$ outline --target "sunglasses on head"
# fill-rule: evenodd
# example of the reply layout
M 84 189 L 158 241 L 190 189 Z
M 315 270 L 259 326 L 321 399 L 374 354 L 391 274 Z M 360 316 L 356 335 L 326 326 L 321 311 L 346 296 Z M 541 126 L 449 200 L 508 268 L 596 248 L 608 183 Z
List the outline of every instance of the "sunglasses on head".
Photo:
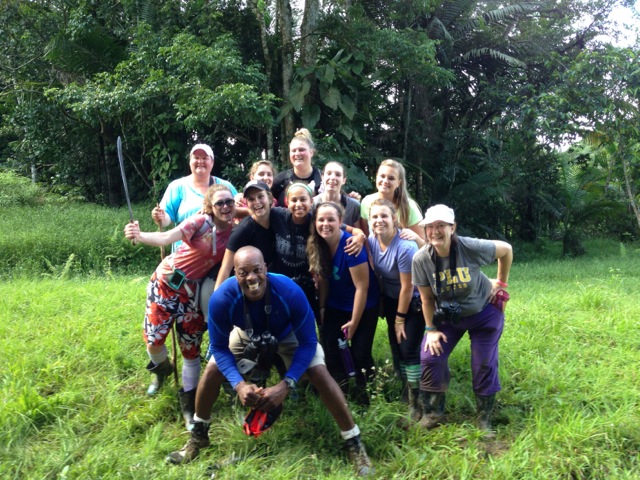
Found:
M 217 208 L 221 208 L 224 206 L 230 207 L 234 205 L 235 204 L 235 200 L 233 199 L 227 199 L 225 200 L 221 200 L 214 203 L 213 202 L 213 206 Z

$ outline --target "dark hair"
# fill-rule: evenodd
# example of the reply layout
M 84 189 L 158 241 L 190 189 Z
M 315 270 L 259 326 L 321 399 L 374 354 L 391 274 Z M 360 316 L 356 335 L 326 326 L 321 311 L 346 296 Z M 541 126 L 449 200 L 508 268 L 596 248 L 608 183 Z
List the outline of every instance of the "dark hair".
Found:
M 335 209 L 341 222 L 344 215 L 344 210 L 342 206 L 333 202 L 321 202 L 315 206 L 310 227 L 310 234 L 307 243 L 307 255 L 311 272 L 327 277 L 331 274 L 332 266 L 332 258 L 329 246 L 325 240 L 318 233 L 315 224 L 319 210 L 324 207 L 329 207 Z

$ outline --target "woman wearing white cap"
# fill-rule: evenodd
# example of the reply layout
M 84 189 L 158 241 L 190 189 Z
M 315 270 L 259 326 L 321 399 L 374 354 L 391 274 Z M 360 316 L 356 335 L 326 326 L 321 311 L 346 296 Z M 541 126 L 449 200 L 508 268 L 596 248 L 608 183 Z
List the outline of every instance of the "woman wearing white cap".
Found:
M 210 146 L 206 144 L 196 144 L 191 148 L 189 166 L 192 174 L 173 181 L 168 186 L 159 205 L 152 210 L 152 217 L 155 223 L 161 227 L 166 227 L 173 223 L 177 225 L 201 210 L 206 192 L 209 187 L 216 184 L 224 185 L 229 188 L 233 196 L 237 195 L 237 191 L 231 183 L 218 177 L 211 175 L 214 164 L 214 155 Z M 213 276 L 209 276 L 203 282 L 200 294 L 201 299 L 200 304 L 202 310 L 206 317 L 208 310 L 208 300 L 214 288 Z M 177 240 L 171 248 L 174 253 L 182 242 Z
M 511 244 L 501 241 L 461 237 L 455 234 L 456 227 L 454 211 L 445 205 L 435 205 L 427 210 L 420 226 L 424 227 L 428 246 L 422 249 L 414 256 L 412 266 L 412 278 L 420 293 L 426 333 L 421 354 L 422 371 L 420 389 L 423 406 L 423 415 L 420 425 L 428 429 L 434 428 L 441 423 L 444 412 L 445 393 L 449 387 L 450 375 L 448 364 L 449 355 L 466 332 L 470 333 L 471 349 L 472 383 L 478 411 L 478 427 L 488 433 L 492 433 L 491 419 L 496 393 L 501 389 L 498 374 L 498 343 L 503 330 L 504 320 L 503 310 L 492 303 L 498 290 L 506 289 L 513 256 Z M 497 278 L 491 280 L 479 269 L 497 259 Z

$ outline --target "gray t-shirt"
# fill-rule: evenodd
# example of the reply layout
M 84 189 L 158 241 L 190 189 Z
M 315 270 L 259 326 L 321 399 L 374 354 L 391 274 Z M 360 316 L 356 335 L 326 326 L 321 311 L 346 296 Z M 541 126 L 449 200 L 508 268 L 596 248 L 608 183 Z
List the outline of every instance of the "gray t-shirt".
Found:
M 489 301 L 492 285 L 488 277 L 479 268 L 495 261 L 496 249 L 495 245 L 492 241 L 465 237 L 458 237 L 458 243 L 456 253 L 456 271 L 452 273 L 449 263 L 449 257 L 439 257 L 440 269 L 439 273 L 441 290 L 440 297 L 436 289 L 436 267 L 433 260 L 433 248 L 429 245 L 424 247 L 414 256 L 412 264 L 412 279 L 415 286 L 430 286 L 435 296 L 439 301 L 444 300 L 450 301 L 454 299 L 458 302 L 462 310 L 462 317 L 469 316 L 482 311 Z
M 341 199 L 340 203 L 343 207 L 345 211 L 343 219 L 343 223 L 350 226 L 359 228 L 359 223 L 361 216 L 361 211 L 360 202 L 352 198 L 345 195 L 346 194 L 341 194 Z M 322 195 L 320 194 L 313 198 L 313 202 L 314 206 L 322 202 Z
M 401 287 L 400 278 L 400 273 L 411 273 L 412 265 L 412 259 L 418 250 L 417 245 L 414 241 L 401 239 L 397 233 L 386 250 L 382 253 L 377 237 L 371 233 L 368 239 L 369 244 L 376 275 L 381 279 L 383 294 L 391 298 L 398 299 L 400 294 Z M 417 295 L 416 291 L 413 295 Z

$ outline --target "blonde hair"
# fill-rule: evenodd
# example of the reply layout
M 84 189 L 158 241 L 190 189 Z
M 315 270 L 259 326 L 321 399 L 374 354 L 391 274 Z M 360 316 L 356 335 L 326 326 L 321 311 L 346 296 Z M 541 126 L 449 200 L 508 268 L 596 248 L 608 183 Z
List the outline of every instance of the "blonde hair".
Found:
M 215 193 L 221 191 L 226 191 L 230 193 L 233 200 L 233 194 L 230 189 L 226 186 L 221 184 L 214 184 L 208 188 L 205 194 L 203 202 L 203 213 L 214 216 L 213 202 L 213 198 Z
M 252 179 L 252 178 L 255 174 L 260 166 L 266 166 L 270 168 L 274 177 L 275 177 L 277 173 L 275 168 L 271 161 L 265 160 L 260 160 L 253 163 L 249 171 L 249 178 Z
M 311 150 L 315 151 L 315 145 L 311 134 L 307 128 L 301 128 L 295 132 L 294 137 L 289 144 L 295 140 L 299 140 L 304 141 L 308 145 Z
M 327 278 L 331 274 L 332 268 L 332 258 L 329 246 L 325 240 L 318 233 L 315 225 L 319 209 L 323 207 L 329 207 L 334 209 L 338 215 L 341 224 L 344 213 L 342 206 L 333 202 L 321 202 L 315 206 L 310 227 L 310 234 L 307 240 L 307 253 L 310 272 L 318 274 Z
M 397 211 L 395 205 L 391 201 L 381 198 L 376 198 L 371 204 L 369 210 L 369 219 L 371 219 L 371 211 L 374 207 L 379 206 L 383 206 L 389 208 L 393 217 L 395 217 L 394 224 L 395 228 L 399 228 L 399 224 L 397 215 Z
M 410 198 L 406 184 L 406 171 L 404 167 L 400 162 L 391 159 L 387 159 L 382 161 L 379 167 L 385 166 L 393 168 L 397 170 L 399 184 L 393 195 L 393 202 L 398 214 L 398 221 L 401 228 L 407 228 L 411 226 L 408 223 L 410 212 L 410 206 L 409 204 Z

